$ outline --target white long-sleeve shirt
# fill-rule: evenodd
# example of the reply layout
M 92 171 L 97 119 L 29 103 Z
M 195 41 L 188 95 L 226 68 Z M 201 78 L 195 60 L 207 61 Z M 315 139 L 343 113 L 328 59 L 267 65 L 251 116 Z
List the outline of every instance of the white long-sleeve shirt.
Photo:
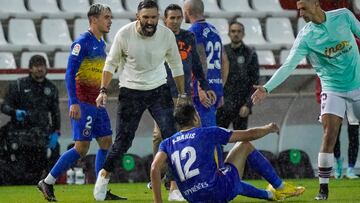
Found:
M 157 25 L 157 29 L 154 35 L 150 37 L 146 37 L 139 34 L 136 29 L 136 21 L 123 27 L 117 32 L 109 53 L 106 59 L 104 70 L 113 74 L 117 68 L 120 73 L 119 78 L 119 86 L 139 90 L 149 90 L 154 89 L 166 83 L 166 78 L 167 76 L 164 64 L 165 60 L 171 68 L 173 77 L 183 75 L 183 70 L 182 63 L 177 46 L 175 37 L 172 31 L 161 25 Z

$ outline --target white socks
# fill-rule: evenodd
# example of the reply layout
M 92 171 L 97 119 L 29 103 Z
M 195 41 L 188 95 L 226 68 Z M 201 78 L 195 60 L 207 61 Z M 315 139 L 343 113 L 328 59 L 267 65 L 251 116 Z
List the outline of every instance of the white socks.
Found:
M 44 180 L 45 183 L 50 185 L 54 185 L 56 181 L 56 178 L 55 178 L 49 173 L 45 179 Z
M 330 177 L 333 165 L 334 159 L 333 153 L 324 153 L 320 152 L 318 156 L 318 163 L 319 173 L 318 171 L 319 179 L 319 183 L 322 184 L 328 184 L 329 182 L 329 177 Z

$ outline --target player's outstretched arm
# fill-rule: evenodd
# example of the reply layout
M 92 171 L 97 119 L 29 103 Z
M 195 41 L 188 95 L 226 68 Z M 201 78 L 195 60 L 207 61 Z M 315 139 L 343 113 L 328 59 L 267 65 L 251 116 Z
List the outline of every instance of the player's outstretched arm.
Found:
M 261 138 L 270 133 L 280 132 L 279 131 L 279 127 L 274 123 L 270 123 L 266 125 L 265 126 L 252 128 L 245 130 L 235 130 L 229 140 L 229 144 L 230 143 L 245 141 L 250 141 L 255 140 Z
M 153 194 L 154 203 L 162 203 L 161 188 L 161 171 L 164 166 L 166 163 L 167 156 L 165 152 L 160 151 L 156 154 L 151 166 L 150 176 L 151 178 L 151 182 Z
M 256 104 L 260 102 L 265 99 L 267 95 L 267 91 L 264 86 L 256 85 L 252 86 L 256 89 L 254 93 L 253 93 L 251 97 L 253 104 Z

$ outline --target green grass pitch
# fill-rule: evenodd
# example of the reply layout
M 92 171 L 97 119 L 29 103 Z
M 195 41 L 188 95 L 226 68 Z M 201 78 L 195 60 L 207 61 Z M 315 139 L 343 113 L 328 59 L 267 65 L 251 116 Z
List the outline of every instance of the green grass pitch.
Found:
M 337 180 L 331 179 L 330 184 L 330 193 L 328 201 L 322 201 L 325 203 L 360 203 L 360 180 L 346 180 L 348 179 Z M 0 203 L 36 203 L 47 202 L 42 196 L 35 186 L 0 186 Z M 55 194 L 59 202 L 64 203 L 76 203 L 95 202 L 92 195 L 93 185 L 55 185 Z M 106 201 L 109 202 L 149 203 L 152 202 L 152 192 L 146 188 L 146 183 L 126 183 L 124 184 L 110 184 L 109 187 L 113 193 L 128 197 L 128 201 Z M 287 199 L 283 202 L 317 202 L 313 200 L 318 191 L 318 179 L 297 179 L 295 180 L 288 180 L 288 181 L 298 185 L 306 186 L 306 192 L 301 196 Z M 239 196 L 231 203 L 263 202 L 268 202 L 264 200 L 260 200 Z M 265 188 L 268 184 L 262 180 L 258 180 L 256 181 L 247 181 L 258 187 Z M 163 199 L 167 200 L 167 191 L 163 190 Z

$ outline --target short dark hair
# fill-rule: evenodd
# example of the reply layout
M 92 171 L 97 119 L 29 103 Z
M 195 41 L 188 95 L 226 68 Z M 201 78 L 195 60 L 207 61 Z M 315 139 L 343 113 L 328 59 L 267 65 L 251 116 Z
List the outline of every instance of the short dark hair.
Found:
M 35 66 L 40 66 L 45 65 L 43 66 L 47 67 L 47 65 L 45 57 L 40 55 L 33 55 L 30 59 L 29 64 L 29 68 L 31 69 Z
M 148 8 L 146 9 L 153 8 L 157 8 L 155 9 L 159 10 L 158 4 L 155 1 L 151 0 L 144 0 L 140 2 L 137 8 L 137 11 L 140 11 L 141 9 Z
M 193 124 L 193 119 L 196 114 L 196 111 L 194 106 L 192 105 L 194 104 L 183 104 L 175 108 L 174 113 L 174 117 L 176 122 L 179 126 L 180 127 L 188 126 Z
M 165 8 L 164 15 L 166 19 L 168 11 L 173 10 L 180 10 L 182 14 L 182 9 L 179 5 L 175 4 L 171 4 L 169 5 Z
M 111 10 L 109 6 L 104 4 L 94 3 L 96 4 L 92 4 L 89 9 L 87 15 L 89 19 L 91 16 L 98 17 L 102 14 L 101 13 L 106 11 L 111 12 Z
M 229 33 L 230 31 L 230 27 L 235 24 L 236 24 L 242 27 L 243 31 L 244 32 L 245 32 L 245 28 L 243 24 L 242 23 L 235 20 L 234 20 L 230 22 L 229 25 Z

